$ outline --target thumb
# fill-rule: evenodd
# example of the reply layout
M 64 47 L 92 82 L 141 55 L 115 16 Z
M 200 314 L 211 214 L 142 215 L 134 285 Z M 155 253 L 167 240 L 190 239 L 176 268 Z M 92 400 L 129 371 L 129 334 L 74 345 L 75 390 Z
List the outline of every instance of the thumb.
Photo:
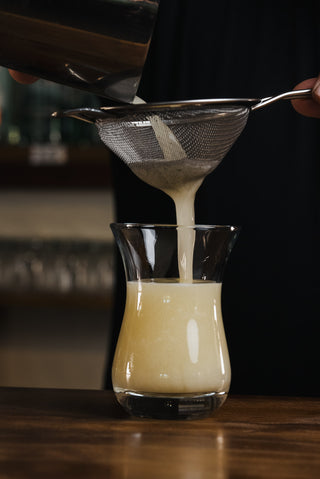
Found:
M 315 81 L 315 82 L 312 88 L 312 97 L 315 102 L 320 104 L 320 74 L 319 74 Z
M 306 89 L 310 88 L 312 92 L 312 99 L 302 99 L 292 100 L 292 104 L 295 110 L 299 113 L 305 116 L 317 118 L 320 118 L 320 75 L 317 77 L 308 79 L 303 81 L 297 85 L 294 89 Z

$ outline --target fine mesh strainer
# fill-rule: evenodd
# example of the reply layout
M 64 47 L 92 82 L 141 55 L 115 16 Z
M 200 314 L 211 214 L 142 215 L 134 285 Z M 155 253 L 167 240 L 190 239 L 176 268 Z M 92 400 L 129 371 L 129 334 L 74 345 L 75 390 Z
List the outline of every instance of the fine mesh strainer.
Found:
M 190 179 L 200 178 L 214 170 L 225 156 L 244 129 L 250 112 L 279 100 L 296 98 L 307 99 L 311 97 L 311 89 L 291 91 L 277 96 L 260 99 L 218 99 L 163 103 L 146 103 L 106 107 L 97 110 L 86 108 L 75 109 L 53 114 L 53 116 L 66 116 L 93 123 L 97 126 L 102 141 L 128 165 L 143 180 L 147 177 L 150 184 L 162 189 L 170 189 L 171 185 L 170 179 L 174 173 L 173 186 L 177 187 L 177 181 L 180 176 L 184 183 Z M 156 170 L 153 164 L 161 162 L 162 168 Z M 154 178 L 150 178 L 150 171 L 154 171 Z

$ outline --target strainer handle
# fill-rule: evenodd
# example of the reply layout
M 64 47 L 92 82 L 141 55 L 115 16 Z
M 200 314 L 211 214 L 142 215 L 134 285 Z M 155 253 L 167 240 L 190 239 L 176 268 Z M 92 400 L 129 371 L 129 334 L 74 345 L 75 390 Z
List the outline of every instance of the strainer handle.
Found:
M 251 110 L 255 110 L 263 107 L 273 103 L 279 100 L 284 100 L 284 99 L 288 100 L 293 99 L 311 99 L 311 94 L 312 90 L 310 89 L 303 89 L 301 90 L 295 90 L 287 92 L 274 96 L 261 99 L 259 103 L 256 104 L 251 107 Z

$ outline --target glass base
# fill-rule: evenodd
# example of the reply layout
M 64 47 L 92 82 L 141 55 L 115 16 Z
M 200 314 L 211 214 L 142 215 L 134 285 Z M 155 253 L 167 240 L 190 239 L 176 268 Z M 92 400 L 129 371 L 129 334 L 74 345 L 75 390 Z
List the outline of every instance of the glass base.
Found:
M 117 400 L 124 409 L 130 414 L 134 416 L 144 418 L 167 419 L 195 419 L 208 416 L 221 407 L 227 397 L 227 392 L 218 393 L 192 394 L 172 394 L 174 395 L 165 394 L 137 393 L 129 391 L 115 392 Z

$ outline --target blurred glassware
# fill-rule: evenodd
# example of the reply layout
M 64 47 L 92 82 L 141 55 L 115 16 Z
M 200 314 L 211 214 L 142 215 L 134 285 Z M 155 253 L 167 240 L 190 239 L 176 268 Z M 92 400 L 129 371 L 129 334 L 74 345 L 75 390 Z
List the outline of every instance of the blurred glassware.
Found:
M 110 290 L 113 284 L 113 247 L 111 243 L 105 242 L 70 241 L 29 239 L 28 240 L 6 239 L 0 241 L 0 292 L 31 292 L 35 293 L 48 292 L 62 294 L 73 293 L 102 294 Z

